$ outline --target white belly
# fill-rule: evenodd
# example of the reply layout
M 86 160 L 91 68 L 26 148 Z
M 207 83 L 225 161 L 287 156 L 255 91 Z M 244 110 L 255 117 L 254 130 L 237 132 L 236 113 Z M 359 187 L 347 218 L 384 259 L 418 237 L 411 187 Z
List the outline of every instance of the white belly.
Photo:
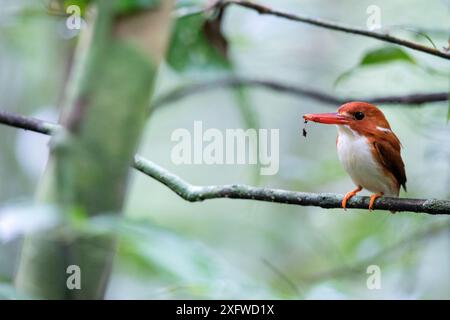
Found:
M 337 146 L 338 156 L 340 161 L 356 185 L 360 186 L 374 193 L 382 192 L 388 196 L 398 196 L 398 190 L 389 177 L 385 175 L 380 165 L 375 161 L 367 140 L 364 136 L 358 134 L 347 126 L 337 125 L 339 136 Z

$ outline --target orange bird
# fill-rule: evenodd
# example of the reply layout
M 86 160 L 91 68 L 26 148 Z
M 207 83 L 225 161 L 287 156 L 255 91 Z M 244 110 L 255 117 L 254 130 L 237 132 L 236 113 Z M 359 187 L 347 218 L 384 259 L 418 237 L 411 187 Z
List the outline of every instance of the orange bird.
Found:
M 374 105 L 363 102 L 350 102 L 341 106 L 336 113 L 307 114 L 302 117 L 306 120 L 326 124 L 337 124 L 338 134 L 336 142 L 338 155 L 340 161 L 354 182 L 357 188 L 347 193 L 342 202 L 342 206 L 345 210 L 347 201 L 363 189 L 373 192 L 370 198 L 369 211 L 373 210 L 375 200 L 383 195 L 398 197 L 401 185 L 406 192 L 406 177 L 404 164 L 400 154 L 401 143 L 392 130 L 383 113 Z

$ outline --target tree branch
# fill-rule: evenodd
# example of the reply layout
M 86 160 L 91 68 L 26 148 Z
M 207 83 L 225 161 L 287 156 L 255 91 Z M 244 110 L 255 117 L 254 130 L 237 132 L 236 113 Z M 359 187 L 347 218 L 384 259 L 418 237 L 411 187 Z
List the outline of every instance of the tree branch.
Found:
M 409 104 L 420 105 L 420 104 L 436 102 L 447 101 L 450 93 L 446 92 L 422 93 L 401 95 L 397 95 L 374 97 L 337 97 L 322 91 L 287 84 L 268 79 L 261 79 L 241 77 L 233 77 L 229 77 L 186 85 L 175 89 L 155 99 L 152 108 L 155 109 L 177 101 L 187 96 L 221 88 L 232 88 L 244 86 L 249 87 L 260 87 L 272 90 L 278 92 L 300 97 L 306 97 L 334 107 L 338 106 L 349 101 L 364 101 L 376 104 L 400 104 L 404 105 Z
M 148 160 L 136 155 L 132 165 L 137 170 L 149 176 L 165 185 L 185 200 L 192 202 L 221 198 L 256 200 L 270 202 L 306 206 L 314 206 L 328 209 L 333 208 L 341 208 L 342 195 L 327 193 L 310 193 L 289 191 L 280 189 L 273 189 L 243 185 L 201 186 L 192 185 L 176 175 Z M 450 215 L 450 200 L 393 198 L 383 197 L 376 201 L 375 206 L 377 210 L 387 210 L 400 212 L 404 211 L 430 214 L 435 215 L 443 214 Z M 42 120 L 20 116 L 3 110 L 0 114 L 0 123 L 10 125 L 14 123 L 14 127 L 46 134 L 54 134 L 59 126 Z M 367 209 L 369 204 L 369 197 L 363 196 L 356 196 L 351 198 L 347 204 L 347 208 Z
M 0 123 L 4 124 L 9 126 L 32 131 L 44 134 L 51 135 L 55 133 L 60 126 L 59 125 L 48 122 L 38 119 L 30 117 L 20 115 L 16 114 L 6 111 L 0 110 Z
M 273 189 L 243 185 L 199 186 L 191 185 L 179 177 L 163 168 L 139 156 L 135 156 L 133 167 L 165 185 L 184 199 L 191 202 L 195 202 L 210 199 L 225 198 L 255 200 L 305 206 L 315 206 L 328 209 L 333 208 L 341 208 L 341 203 L 344 195 L 325 193 L 310 193 L 289 191 L 280 189 Z M 382 210 L 418 212 L 433 214 L 450 214 L 450 200 L 393 198 L 384 197 L 376 200 L 376 208 Z M 368 207 L 370 198 L 365 196 L 355 196 L 350 199 L 346 207 L 350 208 L 367 209 Z
M 215 9 L 222 6 L 235 5 L 256 11 L 260 14 L 265 14 L 300 22 L 332 30 L 359 35 L 398 45 L 439 57 L 450 60 L 450 54 L 439 50 L 410 41 L 395 37 L 388 34 L 384 34 L 360 28 L 348 26 L 338 23 L 310 17 L 280 11 L 258 4 L 249 1 L 241 0 L 225 0 L 216 2 Z

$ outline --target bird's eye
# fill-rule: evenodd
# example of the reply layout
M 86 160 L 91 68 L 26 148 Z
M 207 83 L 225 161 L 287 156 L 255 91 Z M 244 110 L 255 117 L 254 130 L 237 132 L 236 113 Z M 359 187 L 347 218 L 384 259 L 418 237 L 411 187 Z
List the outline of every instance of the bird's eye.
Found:
M 354 116 L 356 120 L 362 120 L 364 117 L 365 116 L 363 112 L 355 112 Z

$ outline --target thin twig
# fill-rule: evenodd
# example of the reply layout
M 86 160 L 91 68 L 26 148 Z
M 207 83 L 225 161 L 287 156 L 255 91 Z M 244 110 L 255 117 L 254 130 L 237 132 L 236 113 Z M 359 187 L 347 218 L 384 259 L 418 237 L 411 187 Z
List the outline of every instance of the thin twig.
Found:
M 224 0 L 222 1 L 218 1 L 216 5 L 218 7 L 223 6 L 234 5 L 250 9 L 256 11 L 261 14 L 265 14 L 300 22 L 332 30 L 359 35 L 380 40 L 386 42 L 391 43 L 436 56 L 449 60 L 450 60 L 450 54 L 442 51 L 407 40 L 395 37 L 388 34 L 384 34 L 356 27 L 347 26 L 343 24 L 328 21 L 317 18 L 315 18 L 294 14 L 273 9 L 266 6 L 243 0 Z
M 9 126 L 32 131 L 48 135 L 54 134 L 59 127 L 59 125 L 49 122 L 34 118 L 15 114 L 11 112 L 5 111 L 0 110 L 0 123 L 4 124 Z
M 353 101 L 364 101 L 376 104 L 420 105 L 427 103 L 439 102 L 448 100 L 449 96 L 448 92 L 419 93 L 411 94 L 374 97 L 338 97 L 318 90 L 287 84 L 273 80 L 252 78 L 234 76 L 228 77 L 186 85 L 175 89 L 155 99 L 151 108 L 156 109 L 168 104 L 175 102 L 188 96 L 212 90 L 224 88 L 232 88 L 244 86 L 247 87 L 259 87 L 272 90 L 278 92 L 300 97 L 306 97 L 334 107 L 336 107 L 346 102 Z
M 136 155 L 132 164 L 134 168 L 167 186 L 174 192 L 187 201 L 194 202 L 212 199 L 225 198 L 254 200 L 304 206 L 314 206 L 328 209 L 333 208 L 341 208 L 342 195 L 327 193 L 313 193 L 297 192 L 279 189 L 273 189 L 243 185 L 199 186 L 192 185 L 176 175 L 148 160 Z M 418 212 L 436 215 L 442 214 L 450 215 L 450 200 L 393 198 L 383 197 L 376 201 L 375 206 L 379 210 Z M 2 110 L 0 114 L 0 123 L 45 134 L 53 134 L 61 129 L 58 125 L 37 119 L 22 116 Z M 356 196 L 351 198 L 347 204 L 348 208 L 368 209 L 370 197 Z

